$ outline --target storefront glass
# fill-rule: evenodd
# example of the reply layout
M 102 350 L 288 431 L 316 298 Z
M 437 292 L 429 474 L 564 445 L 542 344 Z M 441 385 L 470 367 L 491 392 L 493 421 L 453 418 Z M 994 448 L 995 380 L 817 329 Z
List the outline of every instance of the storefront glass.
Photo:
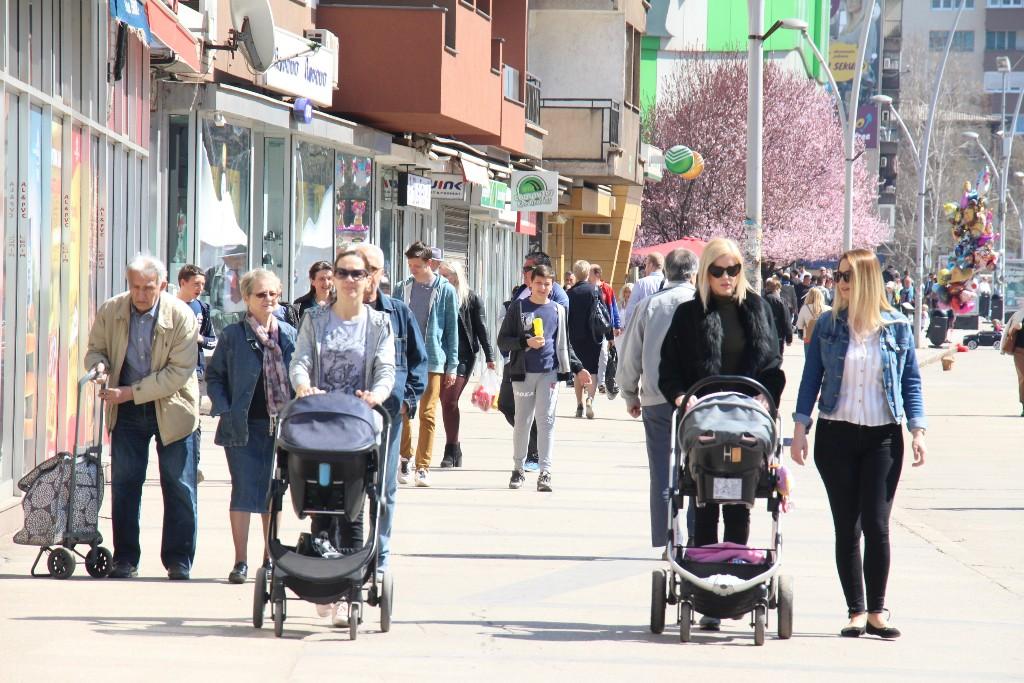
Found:
M 80 330 L 84 327 L 83 312 L 80 305 L 82 292 L 80 272 L 83 232 L 82 210 L 83 137 L 81 128 L 75 127 L 72 132 L 71 141 L 70 177 L 71 183 L 63 201 L 63 228 L 65 232 L 63 260 L 66 264 L 66 295 L 63 300 L 66 304 L 64 318 L 69 324 L 62 326 L 62 344 L 66 350 L 60 354 L 60 377 L 66 378 L 65 388 L 62 394 L 64 403 L 63 414 L 63 429 L 59 430 L 63 449 L 69 450 L 73 449 L 74 426 L 77 415 L 76 391 L 70 389 L 82 371 L 76 364 L 84 345 L 80 346 Z
M 45 387 L 45 456 L 50 457 L 57 453 L 58 409 L 59 386 L 58 361 L 61 354 L 59 341 L 61 320 L 60 312 L 61 290 L 61 231 L 63 147 L 63 125 L 58 121 L 52 121 L 51 126 L 51 143 L 49 177 L 50 195 L 49 237 L 48 269 L 49 275 L 46 290 L 49 296 L 45 334 L 46 352 L 41 354 L 46 364 L 45 373 L 40 378 L 41 385 Z
M 350 155 L 338 152 L 336 156 L 335 169 L 336 221 L 336 243 L 366 241 L 372 226 L 373 210 L 372 200 L 373 176 L 373 158 Z
M 205 118 L 202 122 L 202 147 L 198 166 L 196 213 L 199 242 L 199 264 L 206 272 L 206 297 L 211 309 L 211 316 L 217 334 L 226 326 L 241 319 L 246 309 L 239 286 L 242 275 L 248 270 L 251 180 L 251 134 L 248 128 L 226 124 L 218 126 Z
M 189 120 L 188 116 L 170 116 L 168 132 L 167 209 L 168 242 L 167 249 L 168 269 L 170 284 L 176 287 L 178 270 L 189 262 L 188 249 L 189 236 L 188 213 L 188 202 Z
M 285 255 L 285 236 L 288 230 L 289 182 L 289 168 L 286 138 L 268 137 L 264 140 L 263 169 L 263 244 L 262 267 L 275 272 L 283 283 L 287 282 Z M 293 290 L 290 297 L 295 296 L 300 292 Z
M 16 257 L 15 227 L 16 223 L 16 175 L 10 173 L 11 157 L 11 150 L 17 150 L 17 140 L 10 138 L 9 131 L 5 131 L 5 135 L 0 136 L 0 187 L 3 194 L 3 210 L 0 214 L 0 243 L 4 256 L 0 261 L 0 324 L 0 483 L 11 478 L 10 467 L 7 445 L 7 424 L 5 390 L 7 382 L 7 371 L 10 366 L 7 361 L 8 337 L 13 331 L 9 322 L 13 320 L 5 294 L 7 290 L 8 263 L 14 261 Z M 9 121 L 12 116 L 9 100 L 0 85 L 0 112 L 3 121 Z
M 332 261 L 334 232 L 334 211 L 335 153 L 332 149 L 301 141 L 296 143 L 295 163 L 296 161 L 294 203 L 294 230 L 291 292 L 304 292 L 308 282 L 308 270 L 310 265 L 319 260 Z
M 24 300 L 24 348 L 25 378 L 24 385 L 23 454 L 24 460 L 22 472 L 29 472 L 36 464 L 36 436 L 39 392 L 38 387 L 39 336 L 40 270 L 42 259 L 41 243 L 43 168 L 42 154 L 43 134 L 43 114 L 40 108 L 32 107 L 29 114 L 29 133 L 28 166 L 22 195 L 19 201 L 24 205 L 22 217 L 26 227 L 19 240 L 19 251 L 23 251 L 26 276 L 22 293 Z

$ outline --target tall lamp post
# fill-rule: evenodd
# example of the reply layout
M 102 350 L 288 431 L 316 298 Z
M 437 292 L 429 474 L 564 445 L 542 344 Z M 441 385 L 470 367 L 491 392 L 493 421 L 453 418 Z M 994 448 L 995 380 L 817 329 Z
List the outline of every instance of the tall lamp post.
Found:
M 914 297 L 914 316 L 913 325 L 916 345 L 919 349 L 923 343 L 922 325 L 923 321 L 923 295 L 922 287 L 925 279 L 924 262 L 925 205 L 927 189 L 928 157 L 935 113 L 945 68 L 958 24 L 966 6 L 966 2 L 960 2 L 947 38 L 944 53 L 938 69 L 926 120 L 922 144 L 918 150 L 917 168 L 919 181 L 916 214 L 917 239 L 916 250 L 918 296 Z M 894 108 L 891 98 L 879 96 L 873 100 L 889 107 L 913 146 L 909 133 L 903 121 Z

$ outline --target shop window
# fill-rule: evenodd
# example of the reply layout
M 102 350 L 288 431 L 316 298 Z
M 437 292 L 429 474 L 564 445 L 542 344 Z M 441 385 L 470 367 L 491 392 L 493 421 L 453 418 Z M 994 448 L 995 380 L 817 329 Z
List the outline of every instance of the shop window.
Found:
M 607 237 L 611 235 L 611 223 L 583 223 L 581 228 L 583 236 L 602 237 Z
M 263 171 L 263 242 L 262 267 L 275 272 L 283 284 L 287 282 L 285 255 L 285 237 L 287 232 L 289 200 L 288 192 L 289 182 L 288 146 L 285 138 L 269 138 L 264 138 Z M 292 298 L 299 294 L 299 290 L 294 289 L 289 293 Z
M 307 282 L 309 265 L 321 260 L 332 262 L 334 249 L 335 155 L 334 150 L 307 142 L 300 141 L 295 144 L 295 173 L 293 247 L 292 274 L 292 292 L 304 291 Z
M 176 275 L 177 271 L 190 261 L 188 248 L 191 227 L 188 220 L 188 174 L 189 152 L 188 146 L 189 134 L 189 116 L 169 116 L 168 137 L 167 207 L 167 254 L 169 278 L 173 286 L 177 286 Z
M 206 290 L 204 296 L 210 305 L 215 331 L 219 334 L 223 327 L 241 319 L 246 309 L 239 286 L 242 275 L 248 270 L 251 178 L 251 131 L 247 128 L 226 124 L 217 126 L 212 120 L 202 119 L 202 146 L 197 171 L 196 223 L 199 242 L 199 265 L 206 273 Z
M 336 223 L 336 243 L 365 241 L 368 237 L 372 224 L 374 209 L 372 201 L 373 175 L 373 158 L 340 153 L 336 153 L 335 171 Z
M 23 343 L 24 385 L 20 394 L 24 394 L 23 413 L 23 472 L 29 472 L 36 464 L 39 391 L 39 374 L 46 369 L 39 367 L 40 329 L 40 312 L 41 286 L 40 269 L 42 264 L 41 233 L 42 229 L 43 143 L 43 113 L 40 107 L 32 107 L 29 113 L 28 165 L 24 185 L 19 186 L 19 198 L 21 225 L 18 246 L 19 253 L 25 266 L 25 280 L 20 283 L 21 291 L 19 298 L 23 303 L 24 336 L 18 340 Z
M 0 260 L 0 482 L 11 479 L 10 457 L 7 447 L 8 423 L 6 411 L 7 406 L 5 389 L 8 383 L 8 373 L 14 371 L 7 359 L 8 350 L 11 346 L 9 337 L 13 332 L 13 326 L 8 323 L 14 319 L 10 307 L 16 296 L 7 297 L 8 261 L 16 257 L 17 175 L 11 171 L 13 157 L 16 165 L 17 137 L 11 135 L 9 128 L 0 139 L 0 185 L 3 199 L 0 205 L 3 209 L 0 219 L 0 246 L 3 250 L 4 258 Z M 6 96 L 0 85 L 0 112 L 4 121 L 10 121 L 14 118 L 13 97 Z

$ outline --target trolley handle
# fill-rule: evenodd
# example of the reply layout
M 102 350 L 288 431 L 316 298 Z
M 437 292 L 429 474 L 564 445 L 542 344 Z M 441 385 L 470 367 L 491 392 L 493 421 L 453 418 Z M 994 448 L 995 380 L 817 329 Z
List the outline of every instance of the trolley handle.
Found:
M 768 404 L 769 414 L 772 419 L 778 419 L 778 408 L 772 395 L 760 382 L 747 377 L 735 375 L 713 375 L 700 380 L 692 385 L 684 397 L 681 406 L 684 410 L 691 397 L 695 396 L 699 390 L 712 386 L 742 385 L 755 391 L 764 396 Z
M 100 362 L 80 378 L 78 383 L 76 403 L 76 415 L 74 435 L 74 440 L 72 446 L 72 455 L 77 457 L 81 445 L 80 440 L 80 425 L 82 418 L 82 399 L 87 387 L 100 376 L 105 374 L 105 364 Z M 95 434 L 95 444 L 102 444 L 102 437 L 105 411 L 100 409 Z M 107 383 L 105 379 L 100 388 L 106 388 Z M 102 406 L 102 398 L 99 399 Z

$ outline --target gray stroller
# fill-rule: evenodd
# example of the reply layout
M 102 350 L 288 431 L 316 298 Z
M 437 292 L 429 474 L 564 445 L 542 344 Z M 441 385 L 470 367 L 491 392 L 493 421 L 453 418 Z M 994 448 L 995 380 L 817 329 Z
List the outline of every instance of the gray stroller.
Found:
M 666 604 L 676 605 L 681 642 L 689 642 L 694 612 L 721 619 L 735 619 L 749 613 L 755 645 L 764 645 L 769 609 L 778 611 L 778 637 L 785 640 L 792 636 L 793 577 L 781 575 L 782 537 L 779 526 L 781 499 L 776 489 L 776 472 L 781 451 L 777 408 L 768 391 L 758 382 L 739 376 L 713 376 L 693 384 L 681 405 L 702 390 L 718 388 L 723 391 L 706 395 L 688 411 L 676 410 L 673 421 L 673 455 L 666 548 L 667 568 L 652 573 L 651 631 L 659 634 L 664 629 Z M 708 549 L 687 547 L 676 519 L 690 496 L 699 507 L 709 504 L 754 506 L 757 498 L 766 498 L 772 521 L 770 546 L 765 550 L 740 551 L 751 560 L 707 560 Z M 768 398 L 768 410 L 746 393 L 749 389 Z

